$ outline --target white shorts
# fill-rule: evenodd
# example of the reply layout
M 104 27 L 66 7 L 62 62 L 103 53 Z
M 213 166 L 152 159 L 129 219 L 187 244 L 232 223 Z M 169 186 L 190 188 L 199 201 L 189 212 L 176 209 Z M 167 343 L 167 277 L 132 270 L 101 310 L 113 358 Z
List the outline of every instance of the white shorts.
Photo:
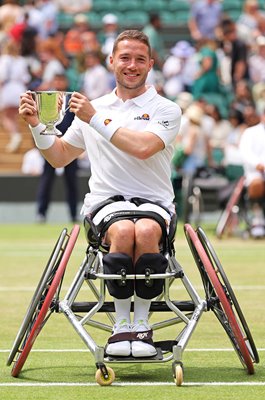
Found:
M 122 211 L 134 210 L 155 212 L 162 216 L 166 222 L 167 227 L 169 228 L 170 223 L 171 219 L 171 215 L 163 208 L 158 205 L 150 203 L 145 203 L 138 206 L 131 202 L 126 200 L 127 201 L 118 201 L 107 205 L 101 209 L 100 209 L 98 213 L 94 216 L 93 221 L 94 224 L 97 225 L 109 214 L 113 212 Z

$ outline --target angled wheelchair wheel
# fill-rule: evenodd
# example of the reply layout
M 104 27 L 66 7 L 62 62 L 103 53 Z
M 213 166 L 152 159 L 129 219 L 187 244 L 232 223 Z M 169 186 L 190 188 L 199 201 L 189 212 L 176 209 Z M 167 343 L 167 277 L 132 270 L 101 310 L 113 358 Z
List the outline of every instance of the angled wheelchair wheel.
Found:
M 226 206 L 221 215 L 216 228 L 216 236 L 221 239 L 224 234 L 231 234 L 231 233 L 239 223 L 238 208 L 238 204 L 240 200 L 244 187 L 245 178 L 243 176 L 239 178 L 236 184 L 232 194 L 229 199 Z
M 38 335 L 53 311 L 55 311 L 59 296 L 64 273 L 69 259 L 78 236 L 80 227 L 76 224 L 69 235 L 65 228 L 59 237 L 43 273 L 28 309 L 19 331 L 15 340 L 8 359 L 7 366 L 14 362 L 11 374 L 13 377 L 17 377 L 21 370 Z
M 214 251 L 202 229 L 198 228 L 197 233 L 189 224 L 185 224 L 185 234 L 194 258 L 200 272 L 205 290 L 208 307 L 213 311 L 226 332 L 243 366 L 249 374 L 254 374 L 254 369 L 253 362 L 259 363 L 259 359 L 255 345 L 241 310 L 227 278 L 221 265 Z

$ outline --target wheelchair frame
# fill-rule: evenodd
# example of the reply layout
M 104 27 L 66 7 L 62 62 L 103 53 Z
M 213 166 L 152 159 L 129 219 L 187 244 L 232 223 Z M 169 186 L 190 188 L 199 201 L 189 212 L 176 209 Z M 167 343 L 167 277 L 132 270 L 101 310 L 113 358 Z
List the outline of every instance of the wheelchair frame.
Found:
M 249 236 L 250 224 L 248 217 L 247 206 L 247 202 L 245 198 L 244 187 L 245 189 L 245 177 L 241 176 L 236 182 L 235 186 L 231 195 L 224 209 L 221 214 L 216 227 L 216 236 L 220 239 L 225 236 L 229 236 L 233 234 L 242 222 L 245 226 L 245 230 L 238 232 L 243 236 Z
M 184 224 L 184 230 L 187 241 L 201 276 L 205 292 L 205 299 L 201 298 L 186 275 L 183 269 L 175 257 L 174 242 L 172 240 L 165 255 L 168 260 L 168 268 L 164 274 L 127 275 L 123 272 L 119 275 L 103 274 L 103 262 L 104 252 L 97 246 L 89 244 L 83 261 L 64 298 L 60 300 L 59 296 L 65 270 L 78 236 L 80 229 L 78 225 L 74 226 L 70 234 L 64 228 L 58 239 L 35 292 L 13 345 L 7 361 L 7 365 L 13 364 L 11 374 L 14 378 L 18 376 L 38 335 L 50 316 L 54 312 L 63 313 L 94 357 L 96 369 L 96 380 L 98 384 L 104 386 L 109 385 L 115 380 L 115 372 L 105 364 L 118 363 L 161 363 L 172 361 L 172 372 L 176 386 L 182 386 L 184 376 L 182 359 L 184 351 L 203 313 L 210 310 L 214 312 L 227 334 L 243 366 L 250 375 L 254 373 L 254 363 L 259 363 L 259 357 L 252 336 L 234 293 L 218 258 L 205 233 L 200 227 L 195 230 L 188 224 Z M 150 326 L 154 331 L 160 329 L 180 323 L 184 324 L 184 328 L 177 334 L 175 340 L 155 342 L 158 353 L 155 357 L 141 359 L 130 357 L 110 357 L 105 354 L 104 347 L 97 345 L 93 337 L 88 333 L 87 325 L 106 331 L 111 332 L 115 319 L 113 315 L 114 309 L 114 303 L 106 300 L 106 279 L 120 279 L 121 283 L 134 278 L 147 280 L 154 279 L 164 279 L 164 286 L 163 293 L 151 302 L 150 313 L 159 312 L 162 319 Z M 176 301 L 170 298 L 170 290 L 171 286 L 175 280 L 182 283 L 191 299 L 186 301 Z M 85 282 L 97 301 L 89 302 L 77 302 L 76 297 Z M 105 313 L 109 320 L 109 324 L 92 319 L 98 313 Z M 162 318 L 163 312 L 173 312 L 173 318 Z M 96 286 L 95 281 L 99 281 L 99 287 Z

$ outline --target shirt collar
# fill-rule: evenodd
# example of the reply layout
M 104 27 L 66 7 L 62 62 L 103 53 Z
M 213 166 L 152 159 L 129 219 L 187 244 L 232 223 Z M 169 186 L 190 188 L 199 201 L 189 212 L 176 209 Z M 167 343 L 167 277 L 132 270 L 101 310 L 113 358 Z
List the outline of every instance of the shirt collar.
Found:
M 133 102 L 138 106 L 141 107 L 143 106 L 156 96 L 157 92 L 154 86 L 148 86 L 146 91 L 142 94 L 141 95 L 131 99 L 129 100 Z M 109 94 L 108 99 L 108 101 L 109 105 L 118 102 L 122 101 L 121 100 L 116 94 L 116 88 Z

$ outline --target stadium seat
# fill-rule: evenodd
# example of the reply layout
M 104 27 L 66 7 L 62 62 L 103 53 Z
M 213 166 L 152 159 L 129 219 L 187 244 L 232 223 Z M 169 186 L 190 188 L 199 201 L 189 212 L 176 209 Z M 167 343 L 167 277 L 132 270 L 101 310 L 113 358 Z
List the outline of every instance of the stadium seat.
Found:
M 106 13 L 111 12 L 117 9 L 116 4 L 118 3 L 114 0 L 94 0 L 93 3 L 92 11 L 100 12 L 104 12 Z
M 123 13 L 123 17 L 121 21 L 120 20 L 120 25 L 126 28 L 126 27 L 130 28 L 136 28 L 143 27 L 148 23 L 149 19 L 148 14 L 144 11 L 138 10 L 140 11 L 128 11 Z
M 73 24 L 74 22 L 74 16 L 60 11 L 57 15 L 57 21 L 60 29 L 65 30 L 69 29 Z
M 137 11 L 142 9 L 142 1 L 140 0 L 118 0 L 116 3 L 117 10 L 121 12 L 132 11 Z
M 167 9 L 171 11 L 186 11 L 188 14 L 190 10 L 190 4 L 188 1 L 184 0 L 169 0 L 168 2 Z
M 160 12 L 166 9 L 167 7 L 167 2 L 166 2 L 163 0 L 151 0 L 153 1 L 147 0 L 143 0 L 142 5 L 142 9 L 147 12 L 149 13 L 154 12 Z

